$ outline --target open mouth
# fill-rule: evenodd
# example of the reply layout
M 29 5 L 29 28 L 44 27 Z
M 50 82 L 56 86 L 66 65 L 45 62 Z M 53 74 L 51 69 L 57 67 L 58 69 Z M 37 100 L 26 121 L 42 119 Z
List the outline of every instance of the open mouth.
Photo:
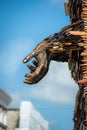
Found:
M 38 82 L 45 76 L 48 71 L 48 62 L 47 55 L 45 51 L 44 51 L 40 53 L 35 56 L 36 55 L 32 55 L 32 57 L 30 53 L 26 58 L 25 56 L 24 63 L 29 62 L 34 56 L 35 60 L 31 63 L 33 63 L 33 65 L 29 64 L 27 65 L 30 71 L 31 72 L 25 75 L 25 79 L 24 83 L 30 84 L 34 84 Z

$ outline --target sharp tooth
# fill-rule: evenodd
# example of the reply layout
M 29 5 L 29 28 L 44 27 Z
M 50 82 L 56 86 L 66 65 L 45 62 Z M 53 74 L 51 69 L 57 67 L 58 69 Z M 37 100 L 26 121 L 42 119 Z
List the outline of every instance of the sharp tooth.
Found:
M 28 84 L 30 83 L 26 80 L 23 82 Z
M 26 76 L 26 80 L 29 80 L 28 76 L 27 78 Z
M 26 74 L 25 77 L 28 77 L 29 74 Z
M 26 57 L 23 61 L 25 64 L 27 61 Z
M 34 59 L 33 64 L 37 67 L 38 66 L 38 62 L 35 60 Z
M 32 84 L 32 81 L 25 80 L 24 83 L 31 84 Z
M 31 71 L 31 72 L 35 71 L 36 68 L 29 64 L 27 65 L 28 67 Z

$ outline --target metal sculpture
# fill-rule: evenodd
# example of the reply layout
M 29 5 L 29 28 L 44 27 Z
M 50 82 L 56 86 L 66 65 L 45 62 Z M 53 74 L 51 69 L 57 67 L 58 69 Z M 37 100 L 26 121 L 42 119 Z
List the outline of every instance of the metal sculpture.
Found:
M 30 70 L 30 74 L 26 74 L 26 78 L 24 82 L 28 84 L 34 84 L 41 80 L 46 74 L 47 73 L 49 69 L 49 65 L 52 59 L 53 60 L 60 62 L 68 62 L 69 69 L 71 70 L 71 75 L 78 85 L 79 86 L 79 90 L 77 96 L 76 95 L 76 100 L 74 116 L 74 130 L 87 130 L 87 0 L 67 0 L 69 1 L 65 3 L 65 8 L 66 14 L 70 15 L 71 25 L 64 27 L 60 32 L 50 36 L 43 40 L 34 50 L 34 51 L 24 58 L 24 63 L 30 61 L 34 56 L 36 60 L 33 61 L 34 66 L 32 65 L 28 65 L 28 67 L 31 71 Z
M 37 46 L 32 53 L 31 53 L 27 56 L 25 57 L 24 62 L 25 63 L 31 60 L 31 58 L 35 57 L 37 59 L 33 61 L 34 66 L 30 65 L 28 65 L 28 67 L 31 71 L 30 74 L 25 75 L 26 78 L 24 82 L 28 84 L 32 84 L 36 83 L 42 79 L 46 74 L 48 72 L 50 61 L 53 60 L 61 62 L 68 62 L 68 60 L 70 56 L 70 50 L 78 50 L 76 49 L 80 50 L 83 48 L 79 47 L 78 43 L 82 41 L 81 37 L 79 36 L 72 35 L 72 31 L 73 29 L 76 30 L 79 28 L 80 24 L 82 24 L 82 21 L 78 21 L 80 22 L 77 22 L 71 25 L 64 27 L 60 32 L 50 36 L 45 39 L 38 45 Z M 77 41 L 77 45 L 76 43 Z

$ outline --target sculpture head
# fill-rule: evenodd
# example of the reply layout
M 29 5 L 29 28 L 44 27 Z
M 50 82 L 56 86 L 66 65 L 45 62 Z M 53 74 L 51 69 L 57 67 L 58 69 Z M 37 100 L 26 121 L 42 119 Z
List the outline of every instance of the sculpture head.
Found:
M 27 64 L 29 65 L 27 65 L 30 70 L 30 73 L 25 75 L 26 78 L 24 82 L 28 84 L 34 84 L 40 81 L 47 73 L 49 69 L 49 65 L 51 60 L 53 60 L 61 62 L 68 62 L 69 55 L 70 53 L 70 48 L 72 48 L 77 45 L 72 46 L 74 45 L 72 44 L 80 39 L 80 37 L 72 35 L 71 33 L 70 35 L 70 31 L 74 28 L 76 28 L 74 27 L 80 23 L 78 22 L 79 23 L 74 23 L 74 24 L 63 28 L 60 32 L 50 36 L 45 39 L 39 44 L 37 46 L 33 51 L 33 52 L 28 55 L 28 57 L 27 55 L 23 61 L 24 63 L 29 62 L 32 58 L 36 58 L 35 59 L 32 63 L 34 65 Z
M 27 56 L 25 57 L 24 62 L 24 63 L 28 62 L 33 58 L 34 58 L 36 59 L 32 61 L 32 65 L 29 64 L 27 65 L 30 70 L 30 74 L 26 74 L 25 76 L 26 78 L 24 82 L 28 84 L 34 84 L 41 80 L 46 74 L 47 73 L 49 69 L 49 65 L 51 60 L 59 61 L 63 61 L 64 62 L 68 60 L 68 55 L 66 51 L 63 46 L 63 44 L 57 41 L 53 41 L 52 43 L 52 40 L 49 39 L 52 38 L 52 36 L 50 36 L 48 41 L 48 39 L 43 40 L 34 50 L 34 51 Z

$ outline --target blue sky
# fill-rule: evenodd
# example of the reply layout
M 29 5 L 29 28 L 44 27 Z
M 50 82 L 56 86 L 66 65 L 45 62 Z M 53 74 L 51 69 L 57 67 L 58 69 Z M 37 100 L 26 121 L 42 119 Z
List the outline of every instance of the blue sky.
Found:
M 35 46 L 42 40 L 49 35 L 57 32 L 61 30 L 60 29 L 66 25 L 70 24 L 70 22 L 69 17 L 66 16 L 64 10 L 64 2 L 67 0 L 0 0 L 0 60 L 1 58 L 0 65 L 0 87 L 10 94 L 12 96 L 12 100 L 13 100 L 10 107 L 13 107 L 18 108 L 20 105 L 20 101 L 24 100 L 29 101 L 27 100 L 31 100 L 33 104 L 40 112 L 49 122 L 50 126 L 50 130 L 68 130 L 73 129 L 73 116 L 75 97 L 78 90 L 78 87 L 71 78 L 70 71 L 69 72 L 68 67 L 67 63 L 58 63 L 53 61 L 50 65 L 50 68 L 48 73 L 42 81 L 35 85 L 27 85 L 23 83 L 24 77 L 25 74 L 28 73 L 28 69 L 25 64 L 22 63 L 23 58 L 34 49 Z

